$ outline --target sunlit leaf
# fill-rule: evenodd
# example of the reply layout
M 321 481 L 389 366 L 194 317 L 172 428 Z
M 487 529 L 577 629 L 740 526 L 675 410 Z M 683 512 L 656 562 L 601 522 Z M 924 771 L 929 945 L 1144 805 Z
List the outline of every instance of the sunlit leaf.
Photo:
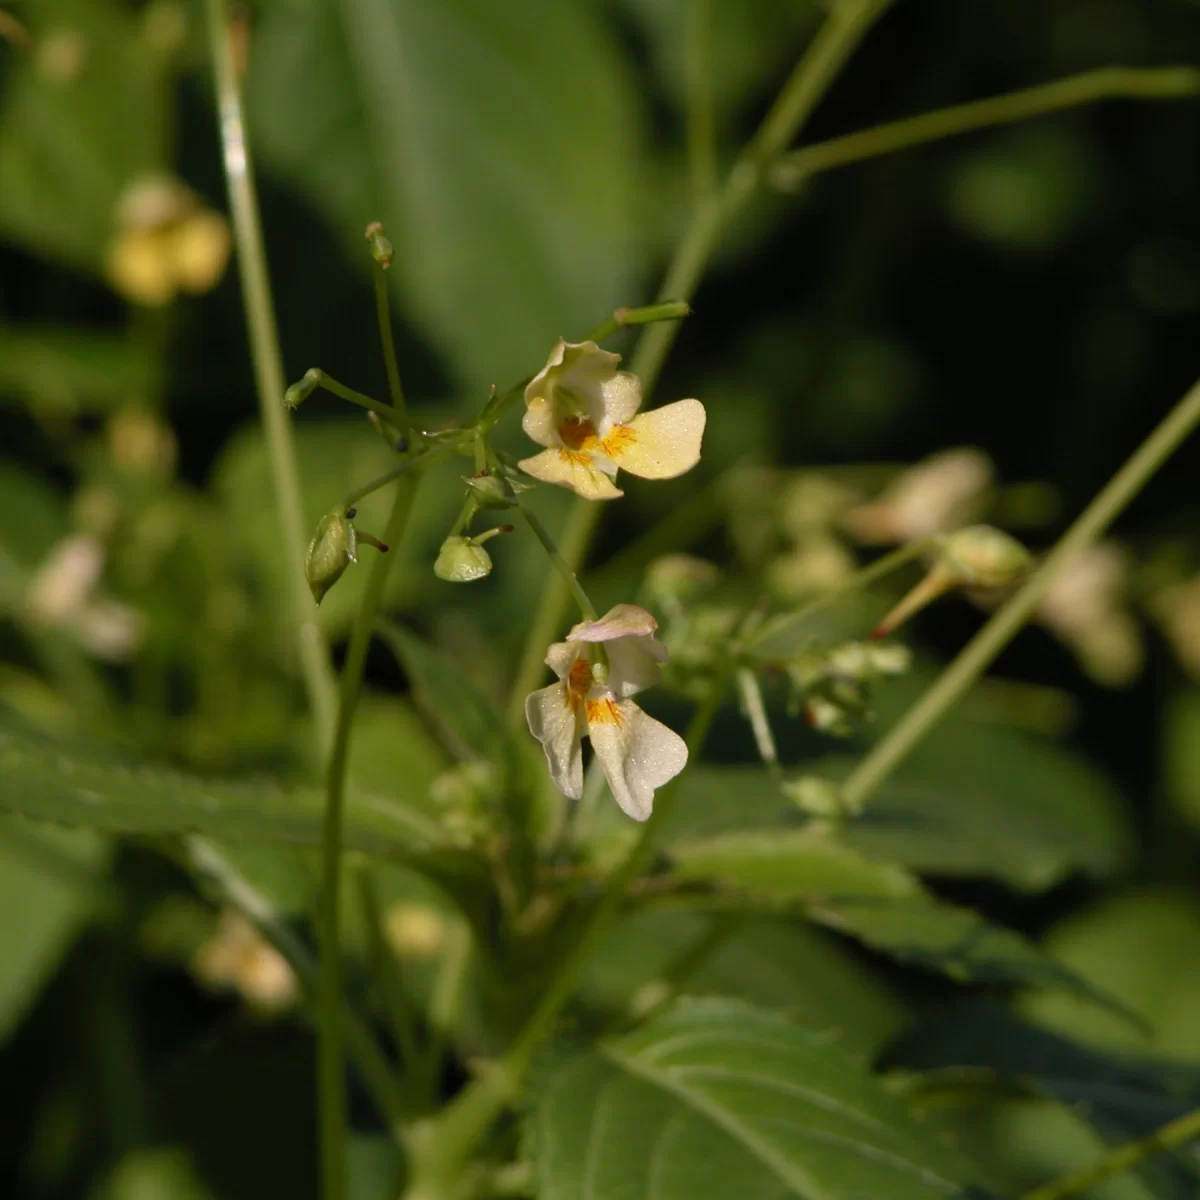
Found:
M 538 369 L 556 336 L 582 332 L 618 303 L 630 303 L 635 250 L 638 125 L 635 95 L 612 37 L 592 6 L 577 0 L 527 0 L 523 3 L 399 0 L 350 0 L 346 4 L 273 5 L 256 32 L 248 91 L 253 121 L 267 163 L 319 206 L 348 244 L 359 244 L 367 222 L 383 219 L 398 252 L 391 273 L 408 313 L 433 340 L 456 376 L 479 390 Z
M 537 1083 L 526 1127 L 535 1170 L 536 1194 L 544 1200 L 604 1199 L 637 1196 L 641 1200 L 776 1200 L 787 1195 L 816 1200 L 854 1200 L 866 1196 L 913 1200 L 986 1195 L 970 1186 L 971 1168 L 874 1080 L 863 1066 L 824 1036 L 813 1034 L 779 1016 L 733 1002 L 701 1001 L 684 1004 L 632 1034 L 552 1060 Z
M 900 898 L 920 896 L 921 888 L 917 880 L 900 866 L 868 859 L 852 847 L 817 830 L 794 828 L 726 833 L 705 839 L 675 843 L 670 851 L 675 876 L 685 879 L 709 879 L 777 899 L 829 896 Z
M 121 192 L 136 174 L 159 167 L 165 108 L 157 88 L 153 64 L 129 6 L 110 0 L 41 0 L 28 7 L 35 52 L 18 57 L 0 104 L 0 236 L 15 240 L 55 260 L 97 270 L 114 224 L 114 210 Z

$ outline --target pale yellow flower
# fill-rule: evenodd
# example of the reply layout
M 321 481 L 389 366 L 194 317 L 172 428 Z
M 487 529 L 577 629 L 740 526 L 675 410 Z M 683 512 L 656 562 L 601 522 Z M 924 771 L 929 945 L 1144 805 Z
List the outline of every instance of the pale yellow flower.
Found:
M 553 782 L 567 797 L 578 800 L 583 792 L 582 737 L 589 736 L 615 800 L 626 814 L 639 821 L 649 818 L 655 791 L 685 768 L 688 752 L 684 740 L 666 726 L 644 713 L 629 697 L 657 683 L 667 648 L 654 637 L 658 625 L 651 614 L 633 605 L 620 604 L 598 620 L 578 624 L 568 633 L 568 641 L 551 645 L 546 659 L 559 681 L 528 695 L 525 713 L 532 733 L 542 745 Z M 605 662 L 592 662 L 591 648 L 602 646 Z
M 623 494 L 613 481 L 619 468 L 646 479 L 669 479 L 685 473 L 697 463 L 707 415 L 700 401 L 688 398 L 636 416 L 642 400 L 640 380 L 634 374 L 616 369 L 621 356 L 601 350 L 593 341 L 573 344 L 558 339 L 545 366 L 526 387 L 523 429 L 534 441 L 548 449 L 519 463 L 523 471 L 542 481 L 567 487 L 588 499 L 613 499 Z

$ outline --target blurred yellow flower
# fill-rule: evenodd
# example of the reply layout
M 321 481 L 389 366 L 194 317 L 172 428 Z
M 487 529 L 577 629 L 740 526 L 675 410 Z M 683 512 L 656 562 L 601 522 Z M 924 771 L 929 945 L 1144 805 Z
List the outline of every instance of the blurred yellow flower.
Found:
M 116 219 L 117 231 L 106 254 L 106 270 L 110 285 L 133 303 L 154 307 L 169 304 L 180 293 L 200 294 L 214 287 L 225 271 L 231 246 L 228 224 L 220 214 L 203 206 L 197 196 L 176 179 L 154 176 L 136 182 L 123 195 L 117 206 Z

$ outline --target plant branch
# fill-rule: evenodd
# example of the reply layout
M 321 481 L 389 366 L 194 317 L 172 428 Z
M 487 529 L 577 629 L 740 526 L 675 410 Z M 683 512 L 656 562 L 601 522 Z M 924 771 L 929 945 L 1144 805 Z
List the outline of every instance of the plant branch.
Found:
M 1090 1166 L 1027 1193 L 1021 1200 L 1060 1200 L 1079 1195 L 1112 1178 L 1127 1172 L 1152 1156 L 1175 1149 L 1200 1136 L 1200 1109 L 1196 1109 L 1164 1125 L 1145 1137 L 1116 1147 Z
M 1025 585 L 995 614 L 919 700 L 857 766 L 842 786 L 843 801 L 857 810 L 957 702 L 1024 625 L 1042 599 L 1055 575 L 1074 557 L 1098 539 L 1200 422 L 1200 382 L 1194 385 L 1081 514 Z
M 718 167 L 717 161 L 713 94 L 711 72 L 712 0 L 689 0 L 686 16 L 685 32 L 686 139 L 688 160 L 694 205 L 703 202 L 716 187 Z
M 393 411 L 390 415 L 402 434 L 406 434 L 410 428 L 403 391 L 400 379 L 390 315 L 390 304 L 385 267 L 378 260 L 373 260 L 372 266 L 380 336 L 384 354 L 390 397 Z
M 272 478 L 286 566 L 286 582 L 302 674 L 321 747 L 327 747 L 335 719 L 335 683 L 323 634 L 315 618 L 316 610 L 305 581 L 304 556 L 307 538 L 293 435 L 283 403 L 286 387 L 253 175 L 229 33 L 228 0 L 206 0 L 207 27 L 219 113 L 223 160 L 260 412 Z
M 340 939 L 341 875 L 346 775 L 353 719 L 359 697 L 367 650 L 395 553 L 381 554 L 374 562 L 351 635 L 341 679 L 335 734 L 328 765 L 326 806 L 322 839 L 322 890 L 319 915 L 320 949 L 318 1100 L 320 1113 L 322 1189 L 323 1200 L 345 1200 L 347 1194 L 344 1056 L 342 1017 L 342 969 Z M 400 544 L 411 509 L 417 481 L 413 476 L 403 476 L 399 481 L 383 540 L 395 550 Z
M 1190 68 L 1135 69 L 1111 67 L 1089 71 L 1046 84 L 901 120 L 808 146 L 780 158 L 770 171 L 770 181 L 782 190 L 796 191 L 813 175 L 838 167 L 985 128 L 1026 120 L 1056 111 L 1119 98 L 1167 101 L 1200 93 L 1200 71 Z

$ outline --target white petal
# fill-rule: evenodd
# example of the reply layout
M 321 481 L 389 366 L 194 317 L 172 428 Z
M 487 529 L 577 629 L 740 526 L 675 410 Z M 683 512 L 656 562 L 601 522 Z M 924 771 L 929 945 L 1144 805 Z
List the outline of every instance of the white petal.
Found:
M 548 449 L 537 455 L 519 462 L 519 467 L 528 474 L 544 482 L 560 485 L 571 489 L 584 498 L 599 500 L 615 499 L 624 493 L 614 485 L 611 479 L 597 468 L 590 454 L 562 449 Z
M 580 656 L 584 649 L 577 642 L 568 642 L 553 643 L 549 648 L 545 660 L 546 665 L 552 669 L 561 681 L 565 682 L 569 676 L 574 663 Z
M 621 638 L 606 644 L 609 669 L 607 687 L 619 697 L 626 698 L 655 685 L 661 677 L 662 672 L 661 663 L 667 660 L 669 654 L 665 645 L 651 636 Z
M 593 621 L 579 623 L 567 634 L 570 640 L 587 642 L 608 642 L 620 637 L 651 635 L 657 631 L 657 622 L 653 615 L 639 606 L 623 603 L 615 606 L 603 616 Z
M 589 697 L 586 707 L 589 733 L 596 753 L 617 803 L 628 816 L 640 821 L 647 819 L 652 811 L 654 791 L 681 772 L 686 764 L 688 755 L 686 743 L 668 727 L 648 716 L 631 700 L 619 700 L 596 692 L 596 699 Z
M 544 367 L 530 381 L 525 390 L 524 396 L 527 405 L 537 398 L 548 398 L 563 361 L 567 344 L 560 337 L 555 343 Z
M 526 698 L 525 707 L 527 721 L 532 734 L 542 745 L 553 782 L 566 797 L 578 800 L 582 794 L 583 779 L 581 739 L 582 730 L 568 699 L 567 689 L 559 682 L 533 692 Z
M 614 380 L 624 374 L 616 370 L 622 356 L 601 349 L 594 341 L 575 344 L 566 344 L 561 368 L 554 380 L 555 386 L 567 392 L 582 406 L 587 417 L 598 430 L 602 427 L 608 405 L 606 395 Z
M 642 402 L 641 381 L 637 376 L 629 372 L 617 371 L 601 384 L 600 391 L 602 410 L 598 420 L 593 418 L 600 436 L 606 435 L 613 425 L 623 424 L 631 420 L 640 407 Z
M 527 436 L 540 445 L 547 447 L 557 447 L 563 444 L 558 430 L 559 416 L 550 400 L 545 397 L 536 397 L 527 403 L 527 408 L 522 418 L 522 427 Z
M 691 469 L 699 460 L 706 415 L 703 405 L 696 399 L 685 399 L 639 415 L 628 424 L 620 424 L 613 428 L 601 442 L 600 449 L 622 469 L 640 477 L 650 479 L 664 479 L 676 477 Z

